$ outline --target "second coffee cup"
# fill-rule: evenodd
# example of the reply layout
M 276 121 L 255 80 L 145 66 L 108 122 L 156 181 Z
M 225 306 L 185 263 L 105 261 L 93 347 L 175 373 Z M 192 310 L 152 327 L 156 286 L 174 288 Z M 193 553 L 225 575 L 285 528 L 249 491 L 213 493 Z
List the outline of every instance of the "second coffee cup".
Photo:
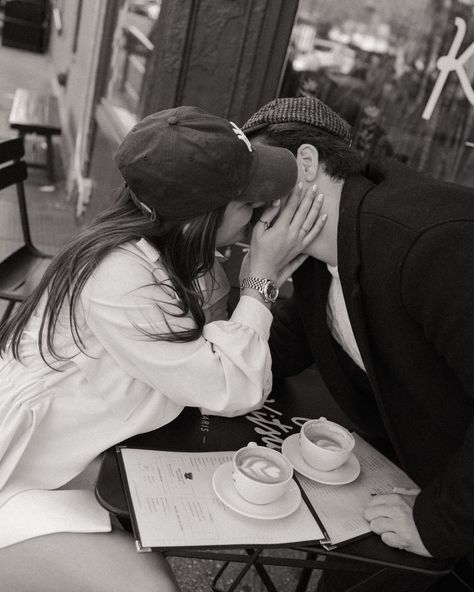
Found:
M 293 468 L 285 457 L 277 451 L 252 442 L 238 450 L 233 457 L 233 477 L 235 488 L 242 498 L 251 503 L 258 504 L 267 504 L 277 500 L 287 491 L 293 475 Z
M 320 471 L 330 471 L 340 467 L 348 460 L 352 453 L 355 443 L 354 436 L 344 427 L 323 417 L 305 422 L 301 428 L 299 442 L 301 455 L 306 462 L 312 467 Z

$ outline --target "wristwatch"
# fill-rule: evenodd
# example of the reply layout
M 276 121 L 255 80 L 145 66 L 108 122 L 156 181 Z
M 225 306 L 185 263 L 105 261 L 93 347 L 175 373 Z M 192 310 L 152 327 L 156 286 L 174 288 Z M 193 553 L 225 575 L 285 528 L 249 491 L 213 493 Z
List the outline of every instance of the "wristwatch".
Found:
M 265 302 L 269 303 L 273 303 L 278 299 L 279 289 L 275 282 L 269 279 L 263 278 L 252 277 L 248 277 L 243 279 L 241 285 L 241 289 L 248 288 L 254 289 L 258 291 L 262 296 Z

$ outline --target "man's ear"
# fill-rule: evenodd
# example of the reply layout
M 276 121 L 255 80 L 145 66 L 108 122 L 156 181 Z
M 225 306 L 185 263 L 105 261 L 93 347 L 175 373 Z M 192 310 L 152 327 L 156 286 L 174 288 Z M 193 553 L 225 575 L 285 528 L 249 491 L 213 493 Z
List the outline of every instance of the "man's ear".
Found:
M 317 176 L 319 168 L 319 156 L 318 151 L 312 144 L 302 144 L 298 149 L 296 157 L 303 180 L 309 183 L 313 182 Z

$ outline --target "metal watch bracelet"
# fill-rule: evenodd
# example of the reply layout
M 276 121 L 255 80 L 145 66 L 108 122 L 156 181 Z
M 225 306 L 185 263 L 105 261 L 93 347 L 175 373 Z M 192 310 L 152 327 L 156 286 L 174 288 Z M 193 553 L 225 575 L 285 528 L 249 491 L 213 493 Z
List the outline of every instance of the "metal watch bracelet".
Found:
M 241 285 L 241 289 L 249 288 L 254 289 L 260 293 L 266 303 L 274 303 L 278 296 L 279 290 L 276 284 L 271 280 L 267 278 L 260 278 L 252 276 L 243 279 Z

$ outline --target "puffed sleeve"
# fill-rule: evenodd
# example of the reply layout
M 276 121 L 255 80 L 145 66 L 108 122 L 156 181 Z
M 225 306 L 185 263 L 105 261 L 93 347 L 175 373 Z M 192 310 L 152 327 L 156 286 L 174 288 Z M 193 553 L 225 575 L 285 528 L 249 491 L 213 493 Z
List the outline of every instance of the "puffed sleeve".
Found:
M 271 389 L 271 361 L 268 344 L 272 315 L 262 303 L 252 297 L 242 297 L 229 320 L 206 323 L 201 337 L 191 342 L 171 342 L 153 338 L 151 333 L 165 333 L 192 328 L 192 318 L 179 316 L 180 311 L 175 293 L 162 284 L 157 286 L 148 264 L 135 254 L 122 250 L 117 250 L 104 259 L 84 287 L 81 299 L 87 328 L 119 366 L 132 377 L 142 381 L 179 405 L 204 408 L 207 414 L 234 416 L 260 407 Z

